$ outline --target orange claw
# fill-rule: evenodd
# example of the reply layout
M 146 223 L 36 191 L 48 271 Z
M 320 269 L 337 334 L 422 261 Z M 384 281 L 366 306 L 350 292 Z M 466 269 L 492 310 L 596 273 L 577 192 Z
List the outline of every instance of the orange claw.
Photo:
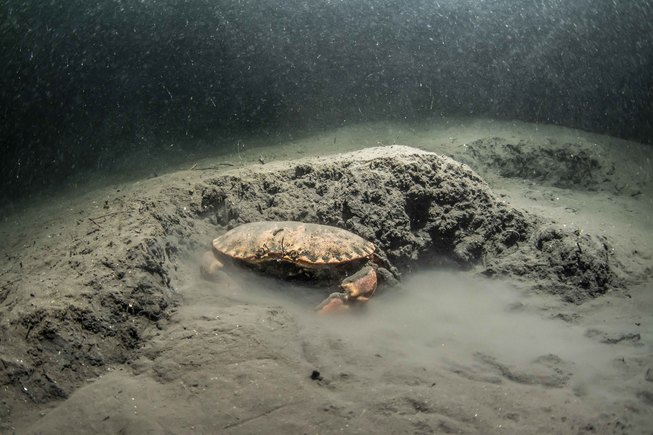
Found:
M 328 298 L 317 307 L 318 314 L 323 315 L 338 314 L 346 312 L 351 308 L 345 303 L 344 296 L 340 297 L 332 295 Z
M 333 293 L 318 306 L 317 310 L 319 314 L 337 314 L 346 312 L 350 309 L 352 304 L 366 303 L 376 290 L 377 284 L 377 277 L 376 272 L 373 267 L 368 266 L 351 276 L 345 279 L 340 286 L 345 291 Z
M 353 275 L 343 280 L 341 286 L 350 299 L 353 299 L 361 302 L 365 301 L 372 296 L 376 289 L 377 285 L 377 275 L 373 267 L 367 266 L 362 269 Z

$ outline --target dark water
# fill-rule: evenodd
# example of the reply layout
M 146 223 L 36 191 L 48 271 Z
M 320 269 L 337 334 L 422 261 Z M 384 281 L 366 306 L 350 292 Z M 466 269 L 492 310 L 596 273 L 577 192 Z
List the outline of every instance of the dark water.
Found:
M 327 1 L 191 0 L 183 2 L 164 0 L 33 2 L 6 0 L 0 6 L 0 85 L 2 154 L 0 196 L 17 198 L 42 188 L 83 168 L 109 169 L 115 158 L 136 149 L 151 148 L 154 153 L 163 152 L 165 144 L 180 137 L 210 148 L 215 137 L 228 138 L 243 131 L 263 133 L 272 141 L 281 133 L 375 120 L 417 120 L 437 116 L 483 116 L 560 124 L 651 143 L 653 131 L 653 1 L 599 0 L 431 0 Z

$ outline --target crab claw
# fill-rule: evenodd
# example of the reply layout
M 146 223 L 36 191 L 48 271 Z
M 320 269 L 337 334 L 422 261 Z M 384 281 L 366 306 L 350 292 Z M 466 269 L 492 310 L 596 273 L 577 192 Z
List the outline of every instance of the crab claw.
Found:
M 373 267 L 369 266 L 366 266 L 351 276 L 346 278 L 341 284 L 340 286 L 347 295 L 347 299 L 351 299 L 363 302 L 373 295 L 377 286 L 377 274 Z
M 362 269 L 353 275 L 345 279 L 340 286 L 345 291 L 333 293 L 319 305 L 316 309 L 320 314 L 326 314 L 347 312 L 353 303 L 361 303 L 365 302 L 372 296 L 376 289 L 377 285 L 377 277 L 376 272 L 373 267 L 367 266 Z
M 326 314 L 336 314 L 346 312 L 350 309 L 349 305 L 347 303 L 347 295 L 344 293 L 337 292 L 333 293 L 322 302 L 316 307 L 316 311 L 321 315 Z

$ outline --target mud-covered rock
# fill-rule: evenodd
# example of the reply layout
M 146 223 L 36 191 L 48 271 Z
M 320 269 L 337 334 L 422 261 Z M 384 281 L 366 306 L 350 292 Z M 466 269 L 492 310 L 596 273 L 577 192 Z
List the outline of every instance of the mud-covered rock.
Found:
M 504 261 L 498 258 L 489 260 L 483 273 L 490 276 L 497 275 L 508 276 L 523 280 L 530 280 L 532 287 L 551 293 L 560 295 L 566 301 L 577 303 L 605 293 L 611 288 L 621 287 L 617 273 L 621 268 L 606 238 L 581 232 L 577 229 L 571 229 L 549 222 L 542 222 L 529 236 L 524 249 Z
M 175 209 L 167 210 L 167 205 L 161 200 L 153 202 L 148 198 L 131 197 L 129 202 L 117 200 L 110 210 L 94 211 L 85 218 L 63 224 L 60 237 L 44 236 L 35 231 L 32 235 L 34 241 L 25 245 L 38 247 L 37 255 L 27 255 L 25 250 L 17 252 L 16 266 L 5 275 L 11 284 L 6 286 L 6 300 L 0 303 L 0 339 L 3 344 L 0 354 L 0 384 L 5 390 L 25 399 L 29 403 L 44 403 L 54 399 L 64 398 L 79 385 L 104 372 L 106 365 L 123 363 L 131 359 L 141 343 L 149 326 L 166 319 L 177 298 L 171 284 L 175 247 L 170 246 L 168 222 L 177 223 L 176 228 L 186 228 L 180 221 Z
M 603 190 L 618 191 L 624 188 L 616 177 L 614 164 L 606 165 L 601 159 L 596 157 L 596 150 L 588 146 L 575 143 L 564 143 L 560 144 L 548 143 L 543 145 L 531 143 L 522 140 L 517 142 L 499 137 L 490 137 L 476 140 L 467 145 L 465 154 L 460 156 L 461 160 L 480 171 L 492 171 L 503 177 L 529 180 L 562 188 L 569 188 L 589 190 Z
M 496 198 L 483 180 L 467 167 L 445 157 L 424 153 L 367 159 L 361 152 L 359 159 L 304 163 L 277 171 L 255 171 L 236 176 L 217 177 L 198 187 L 203 193 L 198 215 L 224 228 L 231 228 L 245 222 L 265 220 L 292 220 L 326 224 L 345 228 L 375 243 L 392 264 L 402 270 L 408 270 L 419 264 L 429 264 L 444 259 L 466 267 L 475 264 L 489 250 L 498 251 L 500 245 L 505 249 L 514 244 L 509 237 L 501 236 L 506 230 L 522 235 L 528 226 L 523 214 L 508 207 Z
M 289 167 L 270 168 L 262 167 L 211 178 L 194 187 L 202 193 L 197 215 L 224 229 L 230 229 L 242 223 L 263 220 L 295 220 L 339 226 L 347 229 L 375 243 L 382 254 L 399 274 L 421 266 L 444 265 L 477 269 L 487 276 L 512 276 L 530 283 L 531 287 L 562 295 L 567 300 L 576 302 L 604 293 L 612 286 L 618 285 L 613 271 L 620 266 L 609 258 L 612 254 L 607 239 L 564 228 L 527 212 L 513 208 L 496 196 L 485 182 L 470 168 L 449 158 L 405 147 L 387 147 L 383 153 L 376 149 L 353 153 L 340 158 L 306 160 Z

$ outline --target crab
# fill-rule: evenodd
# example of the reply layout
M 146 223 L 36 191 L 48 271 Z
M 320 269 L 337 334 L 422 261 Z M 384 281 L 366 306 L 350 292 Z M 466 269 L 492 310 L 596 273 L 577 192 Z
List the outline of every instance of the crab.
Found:
M 244 265 L 262 272 L 286 279 L 307 279 L 313 283 L 330 285 L 339 284 L 339 289 L 331 294 L 315 308 L 321 314 L 347 311 L 351 307 L 366 302 L 374 293 L 377 287 L 376 248 L 374 244 L 351 232 L 337 227 L 324 225 L 291 221 L 279 221 L 277 222 L 256 222 L 244 224 L 234 228 L 212 241 L 212 250 L 204 254 L 200 268 L 203 277 L 211 281 L 224 282 L 225 278 L 224 265 L 230 263 Z

